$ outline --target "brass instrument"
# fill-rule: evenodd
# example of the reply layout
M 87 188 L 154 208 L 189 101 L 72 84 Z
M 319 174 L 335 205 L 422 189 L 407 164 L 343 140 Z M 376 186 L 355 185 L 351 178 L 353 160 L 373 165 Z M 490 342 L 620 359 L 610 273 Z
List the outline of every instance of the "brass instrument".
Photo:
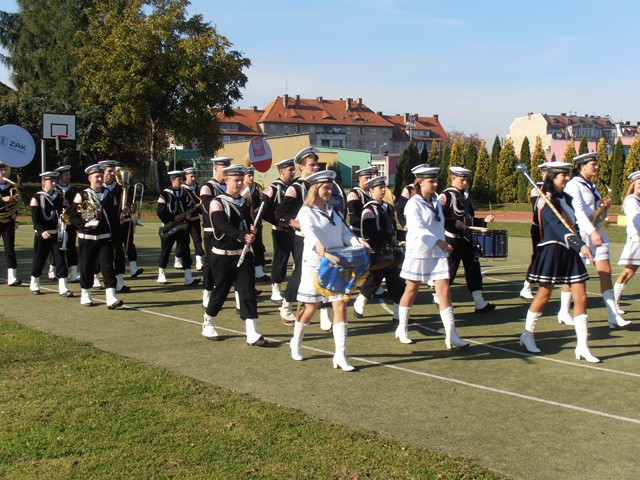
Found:
M 188 220 L 184 220 L 180 222 L 171 221 L 167 224 L 160 227 L 158 232 L 161 239 L 165 239 L 172 235 L 178 231 L 185 230 L 188 228 Z M 198 209 L 202 205 L 202 201 L 200 197 L 195 196 L 197 203 L 187 210 L 181 216 L 185 218 L 190 215 Z
M 9 192 L 10 200 L 4 203 L 0 208 L 0 223 L 7 223 L 13 220 L 14 216 L 17 212 L 21 204 L 22 197 L 20 191 L 17 186 L 18 185 L 7 178 L 3 178 L 4 182 L 10 185 Z
M 141 220 L 141 216 L 145 187 L 143 183 L 136 183 L 134 186 L 132 204 L 135 204 L 137 195 L 139 194 L 139 198 L 137 208 L 137 217 L 134 225 L 140 226 L 144 226 Z M 138 189 L 140 191 L 138 194 Z
M 90 198 L 84 201 L 79 205 L 77 206 L 77 210 L 82 219 L 86 222 L 84 227 L 88 229 L 94 228 L 98 226 L 101 212 L 94 201 Z
M 123 223 L 125 217 L 128 212 L 129 208 L 128 203 L 128 190 L 130 186 L 131 171 L 121 168 L 116 171 L 116 180 L 122 187 L 122 192 L 120 206 L 120 222 Z
M 603 228 L 601 227 L 606 226 L 608 215 L 607 215 L 609 207 L 605 206 L 605 200 L 607 199 L 611 200 L 611 194 L 612 190 L 609 186 L 605 185 L 607 190 L 607 194 L 601 200 L 601 204 L 589 218 L 592 223 L 596 229 Z

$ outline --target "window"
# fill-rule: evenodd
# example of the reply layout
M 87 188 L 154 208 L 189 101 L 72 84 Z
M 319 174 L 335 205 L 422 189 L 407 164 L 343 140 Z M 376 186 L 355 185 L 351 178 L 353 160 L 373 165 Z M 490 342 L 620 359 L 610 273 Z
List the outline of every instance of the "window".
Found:
M 370 128 L 370 135 L 375 137 L 377 133 L 377 132 L 376 128 Z
M 383 136 L 386 136 L 384 137 L 388 136 L 388 130 L 387 128 L 383 128 L 382 132 Z
M 238 141 L 241 142 L 245 141 L 245 137 L 243 136 L 238 136 Z
M 422 142 L 417 142 L 417 148 L 419 152 L 423 152 L 422 151 L 424 148 L 424 143 Z
M 294 126 L 294 129 L 295 133 L 302 133 L 303 131 L 302 125 L 298 125 L 298 124 Z
M 237 123 L 234 123 L 224 122 L 222 123 L 221 124 L 221 130 L 239 131 L 239 127 Z
M 224 135 L 223 138 L 223 143 L 231 143 L 231 139 L 230 136 L 226 135 Z
M 352 141 L 350 140 L 346 140 L 345 144 L 347 149 L 351 149 L 352 147 Z
M 401 147 L 401 146 L 400 142 L 396 142 L 395 147 L 395 151 L 400 151 Z
M 286 124 L 284 124 L 283 127 L 283 131 L 284 133 L 288 133 L 289 129 L 289 126 Z
M 352 128 L 349 126 L 347 126 L 346 129 L 346 133 L 347 135 L 351 135 L 352 133 Z
M 365 133 L 365 128 L 363 127 L 358 127 L 358 134 L 360 135 L 364 135 Z
M 326 139 L 322 139 L 321 142 L 321 146 L 324 147 L 330 147 L 330 140 Z
M 270 124 L 269 127 L 269 129 L 271 133 L 275 133 L 277 132 L 277 128 L 275 124 Z
M 369 144 L 369 149 L 374 150 L 377 148 L 377 145 L 376 141 L 371 141 Z
M 359 140 L 358 143 L 358 149 L 363 150 L 365 149 L 365 141 L 363 140 Z
M 315 133 L 316 129 L 317 128 L 313 125 L 309 125 L 309 133 Z

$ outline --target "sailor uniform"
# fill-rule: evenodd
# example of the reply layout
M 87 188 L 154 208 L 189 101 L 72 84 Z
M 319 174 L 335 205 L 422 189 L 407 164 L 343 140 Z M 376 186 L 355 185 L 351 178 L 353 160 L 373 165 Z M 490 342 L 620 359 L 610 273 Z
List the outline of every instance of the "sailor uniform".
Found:
M 365 204 L 372 200 L 371 195 L 367 191 L 357 186 L 351 189 L 347 196 L 347 207 L 349 215 L 349 225 L 356 236 L 361 237 L 361 221 L 362 211 Z
M 201 211 L 193 212 L 188 222 L 188 234 L 193 244 L 195 255 L 201 257 L 205 257 L 205 252 L 202 245 L 201 222 L 200 216 Z M 188 199 L 186 209 L 192 209 L 199 201 L 197 197 L 197 184 L 189 185 L 183 183 L 181 186 Z M 176 248 L 175 256 L 182 259 L 182 253 L 180 250 L 180 244 Z
M 640 198 L 633 194 L 625 198 L 622 209 L 627 218 L 626 236 L 626 242 L 620 257 L 618 264 L 623 266 L 630 265 L 640 265 Z
M 254 265 L 257 267 L 264 267 L 266 264 L 266 248 L 263 241 L 263 228 L 261 222 L 256 228 L 255 240 L 251 246 L 251 248 L 254 254 Z M 252 220 L 256 216 L 261 204 L 262 193 L 262 189 L 258 184 L 254 183 L 250 187 L 250 193 L 249 204 Z
M 160 195 L 157 202 L 157 215 L 164 225 L 174 222 L 176 216 L 184 214 L 188 210 L 189 195 L 181 188 L 176 189 L 170 188 L 166 188 Z M 189 234 L 186 228 L 182 230 L 178 230 L 166 238 L 161 239 L 161 250 L 159 260 L 159 268 L 164 270 L 168 263 L 171 252 L 175 243 L 179 244 L 180 250 L 185 271 L 190 270 L 192 263 L 189 246 Z
M 274 254 L 272 268 L 272 282 L 275 284 L 281 284 L 286 278 L 287 267 L 289 256 L 293 253 L 294 235 L 288 232 L 282 221 L 278 217 L 276 213 L 278 208 L 283 201 L 285 193 L 289 186 L 279 178 L 263 190 L 262 201 L 264 204 L 263 215 L 263 219 L 272 224 L 272 234 Z
M 68 267 L 73 267 L 78 265 L 77 234 L 77 228 L 73 225 L 66 225 L 66 247 L 67 249 L 64 254 L 66 261 Z M 69 184 L 65 185 L 59 183 L 55 186 L 63 197 L 63 212 L 72 204 L 78 189 Z
M 211 259 L 211 249 L 213 245 L 213 228 L 210 213 L 210 203 L 216 197 L 224 193 L 226 189 L 225 185 L 214 178 L 212 178 L 203 185 L 200 190 L 200 197 L 202 201 L 203 221 L 203 238 L 205 255 L 203 271 L 203 290 L 208 291 L 213 290 L 213 279 L 210 273 L 211 269 L 208 265 Z
M 56 189 L 50 194 L 44 191 L 39 191 L 32 197 L 30 202 L 32 223 L 35 231 L 34 240 L 34 250 L 31 276 L 36 278 L 40 277 L 49 255 L 52 254 L 55 261 L 55 279 L 66 279 L 68 272 L 67 264 L 64 258 L 64 253 L 60 248 L 61 244 L 58 238 L 58 223 L 63 207 L 63 197 Z M 42 237 L 43 232 L 48 232 L 50 236 L 46 239 Z
M 0 221 L 0 234 L 3 240 L 4 250 L 7 263 L 7 268 L 11 271 L 17 269 L 17 259 L 15 249 L 15 235 L 16 225 L 15 214 L 10 218 L 4 219 Z M 5 202 L 1 199 L 10 195 L 11 184 L 7 183 L 0 183 L 0 207 L 5 207 Z

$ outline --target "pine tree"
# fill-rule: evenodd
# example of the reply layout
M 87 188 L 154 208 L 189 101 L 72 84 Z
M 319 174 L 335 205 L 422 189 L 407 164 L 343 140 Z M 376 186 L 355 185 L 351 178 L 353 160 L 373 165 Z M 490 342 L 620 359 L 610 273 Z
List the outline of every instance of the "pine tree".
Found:
M 530 175 L 534 181 L 541 181 L 541 176 L 540 171 L 538 167 L 541 164 L 546 162 L 546 155 L 542 146 L 542 142 L 540 136 L 536 136 L 536 140 L 533 154 L 531 162 Z
M 515 168 L 516 160 L 515 148 L 512 139 L 507 139 L 502 147 L 499 158 L 497 174 L 497 201 L 501 203 L 511 203 L 517 201 L 517 172 Z
M 633 173 L 640 170 L 640 135 L 636 134 L 632 143 L 629 150 L 629 154 L 626 161 L 625 165 L 623 186 L 622 191 L 622 197 L 626 196 L 626 193 L 631 183 L 631 181 L 627 178 Z
M 472 190 L 478 154 L 477 147 L 474 141 L 470 141 L 467 147 L 465 154 L 465 162 L 464 166 L 472 172 L 468 182 L 468 189 Z
M 563 160 L 564 162 L 573 163 L 573 160 L 577 155 L 575 147 L 574 140 L 571 138 L 569 138 L 563 155 Z
M 620 203 L 623 199 L 624 193 L 623 189 L 624 185 L 625 157 L 624 148 L 620 138 L 618 138 L 612 155 L 611 166 L 611 181 L 612 197 L 616 203 Z
M 401 152 L 398 161 L 396 165 L 395 180 L 393 194 L 395 198 L 399 198 L 405 185 L 404 181 L 405 172 L 409 170 L 407 167 L 408 157 L 407 148 Z
M 425 145 L 420 153 L 419 158 L 419 164 L 427 164 L 428 162 L 429 157 L 429 153 Z
M 497 168 L 499 160 L 500 153 L 502 147 L 498 135 L 496 135 L 492 148 L 491 152 L 489 170 L 489 191 L 490 199 L 497 199 Z
M 529 194 L 531 187 L 529 182 L 524 175 L 517 175 L 518 189 L 518 202 L 525 203 L 529 201 Z M 530 144 L 528 138 L 529 137 L 525 137 L 522 144 L 521 148 L 520 157 L 519 161 L 526 166 L 526 171 L 529 172 L 531 168 L 531 159 Z
M 594 182 L 599 192 L 605 195 L 608 193 L 611 182 L 611 165 L 609 161 L 609 157 L 607 154 L 607 147 L 605 138 L 603 136 L 599 141 L 597 147 L 597 156 L 598 172 Z M 615 199 L 613 199 L 614 203 L 617 203 Z
M 474 199 L 482 201 L 490 201 L 489 192 L 489 177 L 487 173 L 489 169 L 490 159 L 486 147 L 486 142 L 483 140 L 480 145 L 476 164 L 474 174 L 472 191 L 472 195 Z
M 449 187 L 449 182 L 448 184 L 450 170 L 449 169 L 450 165 L 451 149 L 451 144 L 447 143 L 444 150 L 443 155 L 442 162 L 440 166 L 438 177 L 438 182 L 440 190 Z
M 440 162 L 438 146 L 438 143 L 434 140 L 433 139 L 427 162 L 430 166 L 435 167 L 439 166 Z
M 580 142 L 579 147 L 578 154 L 580 155 L 584 154 L 589 153 L 588 146 L 588 142 L 586 136 L 583 135 Z
M 462 137 L 455 137 L 451 151 L 449 166 L 459 166 L 464 167 L 466 158 L 464 157 L 466 156 L 464 140 Z M 451 181 L 451 176 L 449 170 L 447 177 L 447 185 L 450 185 Z

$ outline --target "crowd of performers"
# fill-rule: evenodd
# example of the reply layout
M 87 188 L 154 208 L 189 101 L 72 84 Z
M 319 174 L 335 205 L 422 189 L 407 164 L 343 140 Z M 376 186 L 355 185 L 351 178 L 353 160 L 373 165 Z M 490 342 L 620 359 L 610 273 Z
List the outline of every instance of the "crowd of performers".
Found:
M 337 248 L 352 246 L 371 251 L 372 268 L 353 304 L 353 316 L 363 318 L 367 302 L 380 290 L 383 282 L 394 305 L 395 338 L 403 344 L 413 343 L 408 330 L 410 312 L 423 282 L 435 288 L 434 301 L 439 307 L 447 349 L 469 346 L 457 335 L 450 288 L 461 262 L 477 314 L 489 314 L 496 306 L 484 300 L 478 250 L 471 240 L 470 229 L 485 227 L 495 216 L 476 217 L 466 183 L 472 171 L 461 167 L 450 167 L 452 183 L 438 195 L 438 168 L 420 165 L 411 170 L 416 180 L 405 188 L 394 206 L 388 201 L 386 176 L 379 176 L 375 166 L 356 171 L 358 184 L 345 197 L 331 170 L 318 171 L 318 155 L 312 146 L 277 164 L 278 178 L 262 190 L 254 181 L 254 171 L 225 157 L 214 157 L 214 176 L 198 189 L 195 168 L 167 172 L 171 184 L 157 198 L 157 217 L 162 221 L 157 283 L 167 284 L 166 269 L 175 245 L 175 266 L 184 269 L 184 286 L 195 286 L 200 280 L 192 275 L 191 244 L 195 254 L 195 269 L 203 271 L 202 303 L 205 310 L 201 335 L 210 340 L 220 340 L 215 321 L 233 287 L 236 299 L 236 311 L 245 324 L 247 344 L 260 347 L 268 343 L 259 332 L 256 282 L 272 284 L 270 300 L 278 305 L 283 324 L 293 327 L 291 358 L 302 361 L 304 334 L 316 311 L 320 310 L 320 329 L 332 331 L 335 342 L 334 368 L 353 371 L 345 352 L 348 328 L 346 296 L 326 294 L 317 288 L 316 277 L 319 261 Z M 533 255 L 520 296 L 530 302 L 520 342 L 528 352 L 539 353 L 533 332 L 555 285 L 562 287 L 558 321 L 576 327 L 576 358 L 595 363 L 601 361 L 589 352 L 586 284 L 588 263 L 595 265 L 611 329 L 629 325 L 618 305 L 621 293 L 640 265 L 640 171 L 629 176 L 632 182 L 622 207 L 627 219 L 627 240 L 619 262 L 624 269 L 614 286 L 612 281 L 608 238 L 602 227 L 611 199 L 600 195 L 593 182 L 598 170 L 595 153 L 577 156 L 574 163 L 550 162 L 540 165 L 544 180 L 531 190 L 533 218 L 531 230 Z M 140 275 L 135 244 L 135 193 L 118 175 L 119 163 L 110 159 L 86 168 L 89 187 L 79 190 L 71 186 L 69 165 L 42 174 L 42 188 L 29 201 L 34 232 L 34 251 L 29 289 L 35 295 L 40 295 L 40 278 L 48 261 L 50 278 L 57 279 L 61 297 L 74 297 L 67 282 L 80 282 L 80 304 L 93 307 L 91 290 L 104 282 L 107 309 L 116 309 L 125 303 L 115 295 L 131 291 L 124 281 L 126 255 L 131 278 Z M 0 215 L 0 226 L 8 268 L 7 283 L 12 287 L 19 286 L 15 248 L 16 214 Z M 266 259 L 261 219 L 269 223 L 274 247 L 271 278 L 265 274 Z M 6 165 L 0 163 L 0 214 L 12 200 L 13 183 L 5 178 Z M 293 261 L 293 271 L 287 277 L 289 261 Z M 540 285 L 534 297 L 532 284 Z

